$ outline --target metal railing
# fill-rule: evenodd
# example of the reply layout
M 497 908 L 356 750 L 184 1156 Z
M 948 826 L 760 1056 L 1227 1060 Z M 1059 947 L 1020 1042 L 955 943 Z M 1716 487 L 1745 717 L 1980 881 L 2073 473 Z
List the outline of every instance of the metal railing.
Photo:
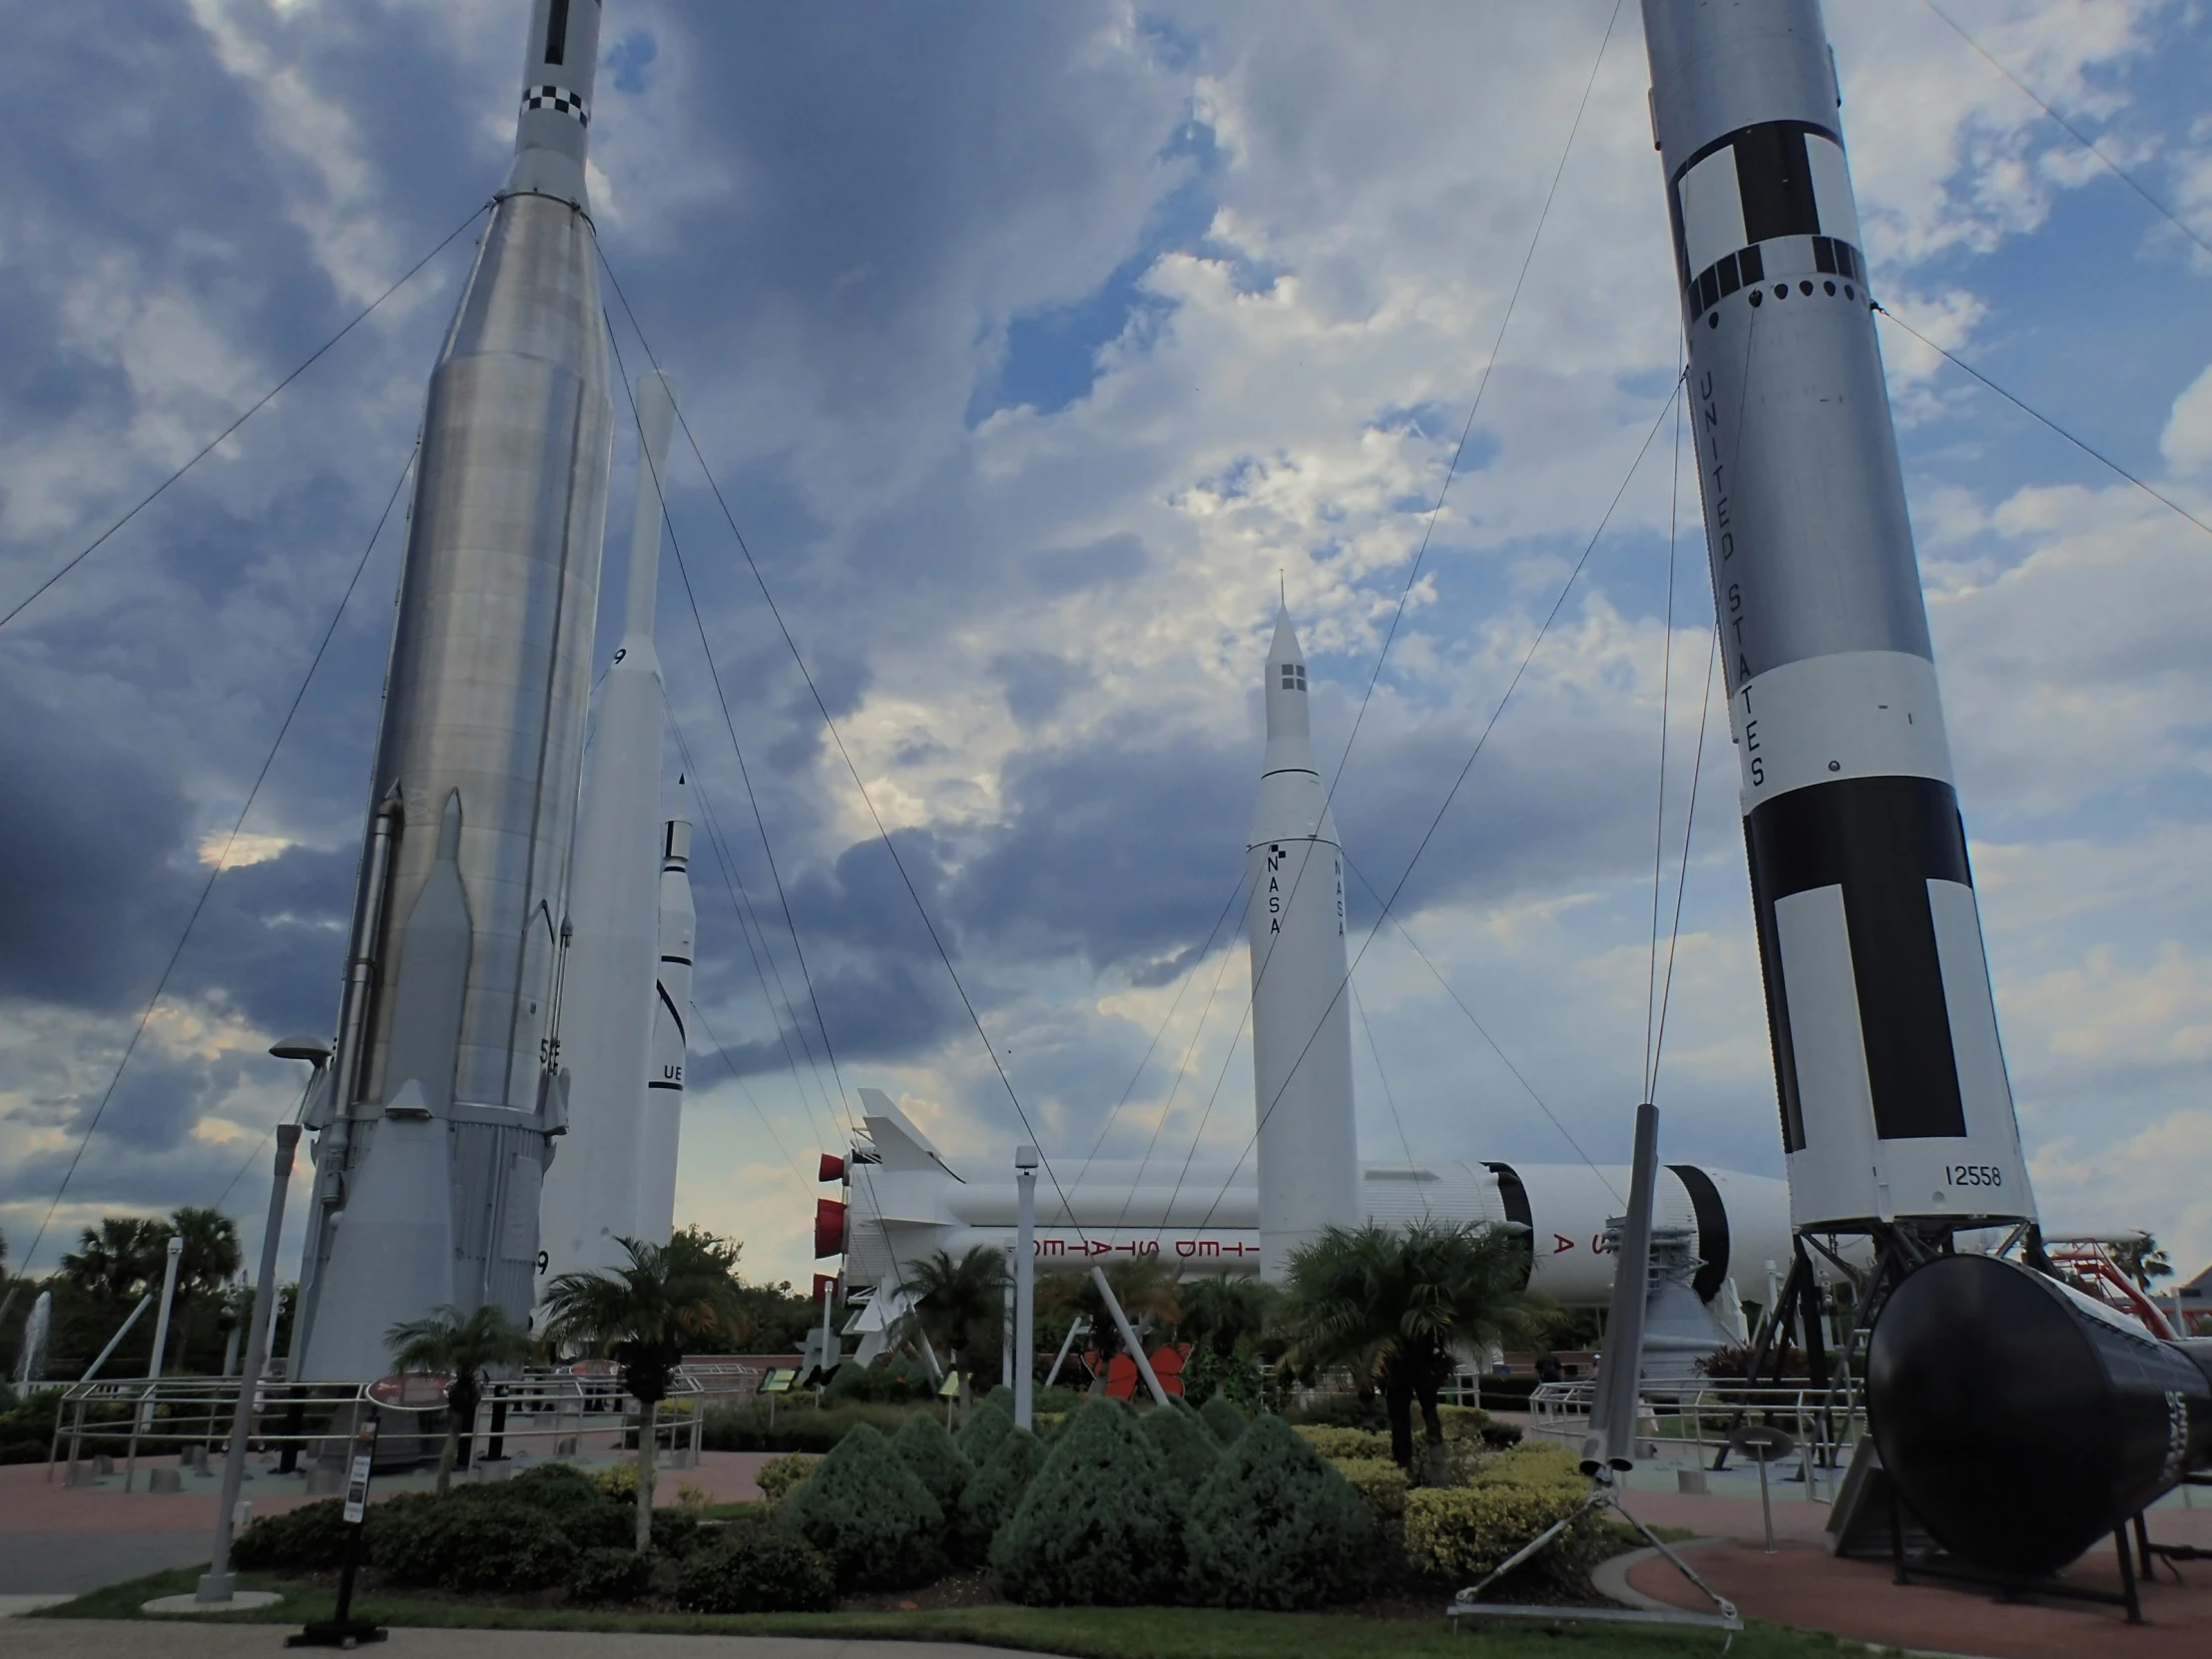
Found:
M 1824 1470 L 1837 1480 L 1866 1431 L 1863 1393 L 1848 1370 L 1829 1384 L 1750 1384 L 1725 1379 L 1676 1384 L 1647 1383 L 1640 1392 L 1637 1439 L 1650 1458 L 1711 1468 L 1736 1423 L 1751 1421 L 1783 1426 L 1798 1442 L 1808 1498 L 1818 1498 L 1818 1479 Z M 1594 1382 L 1580 1381 L 1540 1383 L 1530 1396 L 1527 1434 L 1578 1447 L 1588 1430 Z
M 228 1444 L 243 1380 L 169 1376 L 162 1379 L 106 1379 L 74 1384 L 63 1395 L 49 1458 L 47 1479 L 61 1466 L 65 1484 L 84 1483 L 79 1466 L 122 1455 L 126 1490 L 133 1490 L 140 1456 L 213 1454 Z M 558 1369 L 487 1382 L 470 1429 L 468 1446 L 484 1445 L 483 1458 L 501 1460 L 515 1444 L 551 1460 L 617 1454 L 634 1445 L 636 1403 L 624 1392 L 620 1375 L 582 1376 Z M 249 1447 L 279 1453 L 287 1471 L 302 1454 L 330 1465 L 331 1489 L 358 1412 L 372 1402 L 387 1414 L 378 1461 L 402 1464 L 436 1458 L 447 1431 L 442 1385 L 437 1379 L 418 1379 L 422 1386 L 393 1403 L 371 1399 L 365 1385 L 265 1381 L 257 1386 Z M 703 1440 L 703 1381 L 678 1370 L 652 1423 L 657 1459 L 677 1468 L 696 1467 Z

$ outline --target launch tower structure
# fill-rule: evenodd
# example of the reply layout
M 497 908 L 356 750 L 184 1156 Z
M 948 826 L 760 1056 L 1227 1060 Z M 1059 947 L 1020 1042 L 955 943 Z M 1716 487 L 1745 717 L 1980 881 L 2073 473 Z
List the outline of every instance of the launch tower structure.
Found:
M 328 1105 L 315 1115 L 317 1167 L 291 1376 L 320 1381 L 367 1381 L 388 1371 L 385 1330 L 448 1306 L 498 1306 L 519 1323 L 531 1305 L 541 1179 L 564 1120 L 564 1083 L 551 1040 L 598 591 L 614 417 L 585 170 L 601 0 L 534 0 L 525 50 L 514 162 L 493 206 L 429 384 Z

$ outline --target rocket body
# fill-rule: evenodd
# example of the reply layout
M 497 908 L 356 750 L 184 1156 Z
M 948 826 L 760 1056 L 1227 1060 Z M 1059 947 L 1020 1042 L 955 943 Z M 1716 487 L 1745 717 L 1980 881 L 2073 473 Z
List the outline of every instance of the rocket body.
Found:
M 1291 1254 L 1332 1226 L 1357 1227 L 1363 1218 L 1353 1088 L 1342 850 L 1312 751 L 1305 658 L 1286 612 L 1279 615 L 1265 673 L 1267 741 L 1258 806 L 1248 846 L 1253 1044 L 1257 1112 L 1258 1212 L 1262 1276 L 1280 1282 Z
M 651 1051 L 644 1089 L 637 1206 L 639 1237 L 654 1243 L 666 1243 L 672 1233 L 685 1080 L 696 918 L 688 871 L 693 827 L 680 798 L 675 814 L 662 827 L 659 884 L 659 953 L 655 977 Z
M 1732 725 L 1794 1219 L 1799 1228 L 1856 1230 L 1902 1218 L 1969 1225 L 2034 1216 L 2001 1050 L 1839 120 L 1840 92 L 1817 0 L 1643 0 L 1656 140 L 1664 162 L 1688 339 L 1688 381 Z
M 603 681 L 571 876 L 571 936 L 562 997 L 560 1054 L 571 1072 L 568 1133 L 544 1191 L 538 1293 L 563 1273 L 599 1271 L 627 1265 L 619 1240 L 647 1236 L 638 1214 L 646 1114 L 644 1081 L 653 1055 L 662 772 L 667 699 L 652 636 L 663 525 L 661 489 L 674 417 L 673 391 L 665 376 L 649 372 L 638 383 L 639 461 L 623 632 Z
M 547 1062 L 597 601 L 612 425 L 593 232 L 582 170 L 600 9 L 596 0 L 535 0 L 526 52 L 515 164 L 490 217 L 429 386 L 371 801 L 378 803 L 356 902 L 357 935 L 374 970 L 349 983 L 329 1119 L 317 1144 L 318 1177 L 297 1377 L 336 1381 L 370 1380 L 389 1370 L 385 1328 L 451 1302 L 466 1311 L 490 1302 L 520 1322 L 531 1302 L 540 1184 L 561 1115 L 560 1087 Z

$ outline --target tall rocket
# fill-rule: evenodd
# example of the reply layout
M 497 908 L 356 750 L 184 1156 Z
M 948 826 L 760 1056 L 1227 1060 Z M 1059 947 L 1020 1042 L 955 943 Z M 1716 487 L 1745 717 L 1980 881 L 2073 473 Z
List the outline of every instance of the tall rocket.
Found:
M 641 1236 L 637 1207 L 647 1071 L 652 1058 L 662 776 L 667 701 L 653 638 L 663 526 L 663 481 L 675 416 L 674 387 L 665 375 L 647 372 L 636 385 L 639 455 L 622 633 L 602 683 L 570 880 L 572 933 L 564 978 L 559 1036 L 561 1058 L 571 1071 L 568 1135 L 543 1193 L 538 1293 L 562 1274 L 620 1267 L 628 1262 L 617 1240 Z
M 2034 1217 L 2002 1055 L 1839 119 L 1841 92 L 1817 0 L 1643 0 L 1655 142 L 1663 158 L 1686 323 L 1689 371 L 1711 571 L 1742 778 L 1741 799 L 1793 1210 L 1798 1228 L 1862 1232 L 1897 1221 L 1964 1226 Z
M 645 1078 L 638 1163 L 637 1217 L 638 1237 L 664 1244 L 672 1234 L 685 1078 L 696 917 L 688 873 L 692 835 L 685 779 L 679 779 L 673 815 L 662 826 L 659 868 L 659 955 L 654 976 L 651 1055 Z
M 599 583 L 613 417 L 584 163 L 601 11 L 599 0 L 534 0 L 526 43 L 514 163 L 493 208 L 429 385 L 327 1116 L 322 1117 L 294 1377 L 333 1381 L 371 1380 L 389 1370 L 385 1330 L 443 1306 L 497 1305 L 519 1323 L 531 1305 L 541 1179 L 565 1114 L 552 1025 Z
M 1263 1277 L 1280 1282 L 1291 1254 L 1330 1226 L 1357 1227 L 1363 1215 L 1354 1105 L 1342 850 L 1312 750 L 1305 655 L 1285 609 L 1279 615 L 1264 674 L 1267 739 L 1258 805 L 1247 852 L 1250 904 L 1253 1050 L 1258 1121 L 1258 1213 Z

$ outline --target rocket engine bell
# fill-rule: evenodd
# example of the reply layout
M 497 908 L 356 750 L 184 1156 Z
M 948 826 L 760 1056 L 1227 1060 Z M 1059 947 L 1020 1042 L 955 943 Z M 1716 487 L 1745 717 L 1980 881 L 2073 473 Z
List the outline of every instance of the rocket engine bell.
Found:
M 450 1302 L 466 1310 L 491 1302 L 520 1322 L 530 1304 L 540 1182 L 562 1116 L 560 1081 L 548 1051 L 597 602 L 612 432 L 606 351 L 584 168 L 601 6 L 592 0 L 535 0 L 526 47 L 514 165 L 493 207 L 429 387 L 372 792 L 373 812 L 333 1070 L 333 1115 L 319 1139 L 295 1377 L 337 1381 L 372 1379 L 388 1369 L 384 1330 Z
M 1655 141 L 1663 157 L 1688 340 L 1688 372 L 1711 570 L 1742 780 L 1741 800 L 1795 1223 L 1855 1231 L 1909 1217 L 1968 1226 L 2034 1217 L 1998 1033 L 1839 120 L 1840 91 L 1817 0 L 1643 0 Z

